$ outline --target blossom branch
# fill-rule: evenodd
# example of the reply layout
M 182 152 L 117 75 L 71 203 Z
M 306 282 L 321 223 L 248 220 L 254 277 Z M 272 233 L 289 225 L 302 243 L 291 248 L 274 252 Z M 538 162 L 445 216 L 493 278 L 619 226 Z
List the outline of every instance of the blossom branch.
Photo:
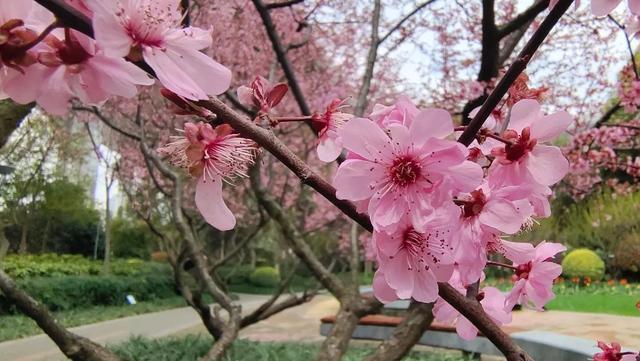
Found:
M 270 4 L 265 4 L 265 8 L 269 10 L 274 9 L 288 7 L 304 2 L 304 0 L 288 0 L 288 1 L 269 3 Z
M 447 283 L 439 283 L 439 295 L 455 308 L 465 317 L 475 325 L 505 356 L 508 361 L 533 361 L 531 357 L 524 352 L 489 316 L 485 313 L 480 303 L 473 299 L 470 299 L 461 294 L 453 287 Z
M 526 68 L 532 57 L 562 16 L 573 2 L 573 0 L 560 0 L 544 20 L 520 53 L 515 61 L 509 68 L 482 106 L 467 128 L 459 138 L 458 141 L 467 146 L 471 143 L 478 132 L 488 117 L 501 100 L 508 90 L 511 85 Z
M 53 340 L 65 356 L 75 361 L 121 361 L 121 359 L 110 351 L 102 346 L 90 340 L 72 333 L 62 326 L 47 309 L 19 288 L 7 274 L 0 269 L 0 289 L 5 297 L 14 304 L 23 313 L 36 322 L 41 329 Z
M 367 104 L 367 97 L 369 93 L 377 56 L 378 47 L 380 44 L 378 36 L 381 7 L 381 0 L 375 0 L 371 23 L 370 47 L 368 51 L 365 69 L 361 85 L 358 94 L 356 104 L 354 108 L 354 112 L 356 116 L 362 116 Z
M 262 20 L 268 36 L 272 44 L 272 47 L 274 51 L 287 80 L 292 93 L 303 115 L 311 115 L 311 112 L 295 74 L 293 67 L 286 54 L 286 51 L 281 41 L 276 28 L 269 13 L 269 8 L 260 0 L 252 0 L 252 1 Z
M 628 50 L 630 55 L 631 64 L 632 64 L 636 79 L 640 80 L 640 76 L 635 58 L 634 51 L 631 42 L 630 38 L 626 31 L 626 27 L 616 20 L 610 13 L 607 17 L 623 32 Z
M 437 0 L 429 0 L 417 5 L 415 9 L 406 15 L 401 19 L 384 35 L 377 41 L 377 45 L 380 45 L 392 35 L 396 31 L 408 20 L 427 6 L 436 1 Z
M 539 0 L 532 5 L 507 23 L 499 27 L 498 28 L 498 36 L 501 40 L 508 35 L 530 23 L 534 19 L 549 6 L 549 0 Z

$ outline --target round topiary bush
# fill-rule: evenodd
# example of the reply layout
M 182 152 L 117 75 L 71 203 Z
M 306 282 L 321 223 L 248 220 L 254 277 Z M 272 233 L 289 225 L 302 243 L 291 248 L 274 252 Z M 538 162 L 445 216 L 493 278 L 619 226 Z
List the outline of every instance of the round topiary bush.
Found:
M 275 268 L 271 267 L 257 267 L 250 276 L 249 279 L 252 284 L 256 286 L 265 287 L 274 287 L 278 285 L 280 281 L 280 277 L 279 273 Z
M 602 279 L 604 275 L 605 265 L 603 260 L 594 251 L 584 248 L 571 251 L 564 259 L 562 263 L 563 273 L 570 278 L 577 277 L 583 279 L 588 277 L 593 281 L 597 281 Z

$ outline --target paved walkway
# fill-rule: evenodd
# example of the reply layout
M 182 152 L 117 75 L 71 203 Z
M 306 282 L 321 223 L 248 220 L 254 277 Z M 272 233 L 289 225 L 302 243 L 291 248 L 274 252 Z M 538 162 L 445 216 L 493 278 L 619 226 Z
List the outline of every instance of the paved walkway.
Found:
M 506 328 L 510 332 L 529 330 L 544 330 L 594 340 L 616 341 L 627 347 L 640 350 L 640 317 L 631 317 L 558 311 L 538 312 L 526 310 L 514 313 L 514 321 Z M 131 317 L 73 328 L 72 331 L 103 344 L 121 342 L 133 335 L 140 335 L 151 338 L 166 336 L 172 334 L 182 335 L 192 333 L 206 332 L 196 313 L 189 308 L 182 308 Z M 281 341 L 316 342 L 324 339 L 319 335 L 320 317 L 337 313 L 338 303 L 333 297 L 324 294 L 315 297 L 311 302 L 288 310 L 241 331 L 240 338 L 261 341 Z M 62 357 L 56 346 L 45 336 L 36 336 L 19 340 L 0 343 L 0 361 L 59 361 Z M 241 295 L 240 300 L 244 310 L 249 312 L 260 304 L 268 296 L 248 295 Z
M 183 332 L 201 324 L 199 316 L 189 306 L 175 309 L 129 317 L 71 328 L 71 331 L 101 344 L 110 344 L 122 342 L 134 335 L 138 335 L 150 338 L 156 338 Z M 0 343 L 0 361 L 57 361 L 65 358 L 54 343 L 45 334 L 21 339 Z M 258 307 L 269 296 L 255 295 L 240 295 L 240 302 L 245 310 L 249 311 Z

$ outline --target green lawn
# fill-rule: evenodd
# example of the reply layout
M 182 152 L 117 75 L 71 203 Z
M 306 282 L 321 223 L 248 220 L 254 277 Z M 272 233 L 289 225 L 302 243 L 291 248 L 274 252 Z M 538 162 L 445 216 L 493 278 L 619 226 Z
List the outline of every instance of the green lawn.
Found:
M 182 297 L 173 297 L 162 300 L 157 300 L 150 302 L 141 302 L 135 305 L 111 306 L 99 306 L 89 308 L 63 311 L 56 313 L 58 320 L 67 327 L 72 327 L 129 316 L 187 306 Z M 0 342 L 43 333 L 35 322 L 23 315 L 9 315 L 7 316 L 0 316 Z
M 211 345 L 211 339 L 206 336 L 191 336 L 177 338 L 172 337 L 155 340 L 140 338 L 133 338 L 128 342 L 113 347 L 117 354 L 123 358 L 132 361 L 194 361 L 207 352 Z M 226 361 L 291 361 L 310 360 L 314 359 L 318 348 L 318 344 L 292 343 L 267 343 L 238 340 L 234 344 L 224 359 Z M 414 352 L 404 361 L 467 361 L 468 359 L 450 353 L 428 352 Z M 360 361 L 373 349 L 360 346 L 351 348 L 343 361 Z
M 635 316 L 640 317 L 640 310 L 636 307 L 636 303 L 640 301 L 640 295 L 614 294 L 592 294 L 584 293 L 582 294 L 560 294 L 553 300 L 547 304 L 546 308 L 550 310 L 557 310 L 596 313 L 603 313 L 630 316 Z

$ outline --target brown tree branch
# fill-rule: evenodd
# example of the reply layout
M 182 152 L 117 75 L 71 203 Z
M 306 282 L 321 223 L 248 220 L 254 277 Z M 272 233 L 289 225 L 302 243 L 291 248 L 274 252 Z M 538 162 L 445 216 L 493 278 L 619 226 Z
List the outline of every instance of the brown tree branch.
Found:
M 264 5 L 266 9 L 270 10 L 275 9 L 287 7 L 290 7 L 297 4 L 302 3 L 305 1 L 303 0 L 289 0 L 287 1 L 270 3 Z
M 621 109 L 622 109 L 621 103 L 619 101 L 610 108 L 594 123 L 594 128 L 598 128 L 605 124 L 611 117 Z
M 7 299 L 11 301 L 21 312 L 36 322 L 41 329 L 53 340 L 61 351 L 70 359 L 76 361 L 121 361 L 120 358 L 102 346 L 90 340 L 72 333 L 62 326 L 47 309 L 19 288 L 13 281 L 4 271 L 0 270 L 0 289 Z
M 372 79 L 377 56 L 378 48 L 380 44 L 379 39 L 379 25 L 381 10 L 381 0 L 374 0 L 374 7 L 372 15 L 371 26 L 370 44 L 367 56 L 366 64 L 362 82 L 358 94 L 356 103 L 354 109 L 355 116 L 362 116 L 367 105 L 367 98 L 369 94 Z
M 396 31 L 408 20 L 427 6 L 436 1 L 437 0 L 430 0 L 422 3 L 416 6 L 416 8 L 402 18 L 392 27 L 378 40 L 377 44 L 380 45 L 392 35 Z
M 288 82 L 289 87 L 303 115 L 311 115 L 311 111 L 307 103 L 294 71 L 293 67 L 286 54 L 286 51 L 281 41 L 276 28 L 269 12 L 269 8 L 260 0 L 252 0 L 252 1 L 262 20 L 266 31 L 271 43 L 277 59 L 283 71 Z
M 381 343 L 373 354 L 367 357 L 364 361 L 400 361 L 406 356 L 414 345 L 418 342 L 420 338 L 433 321 L 433 303 L 426 304 L 413 301 L 402 321 L 396 326 L 392 335 Z
M 456 289 L 447 283 L 439 283 L 439 294 L 444 299 L 470 321 L 504 354 L 508 361 L 533 361 L 530 356 L 519 347 L 484 311 L 479 302 L 467 298 L 456 290 Z
M 503 25 L 498 27 L 498 37 L 501 39 L 507 36 L 513 32 L 518 30 L 524 27 L 526 28 L 535 18 L 549 6 L 549 0 L 538 0 L 528 8 L 507 23 Z
M 458 141 L 468 146 L 473 140 L 475 136 L 493 110 L 507 92 L 511 85 L 526 68 L 529 62 L 539 47 L 544 41 L 555 25 L 573 2 L 573 0 L 560 0 L 547 16 L 520 53 L 515 61 L 510 67 L 491 93 L 467 128 L 459 138 Z

